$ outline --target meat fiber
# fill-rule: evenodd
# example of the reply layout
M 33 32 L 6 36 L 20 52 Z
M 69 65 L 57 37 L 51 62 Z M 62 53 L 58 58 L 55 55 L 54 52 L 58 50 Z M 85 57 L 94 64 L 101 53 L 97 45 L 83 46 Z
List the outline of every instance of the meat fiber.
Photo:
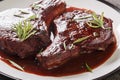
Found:
M 104 28 L 102 28 L 102 26 L 98 28 L 93 28 L 86 22 L 93 20 L 93 17 L 91 16 L 93 12 L 93 11 L 88 10 L 84 9 L 72 8 L 68 8 L 63 14 L 57 17 L 54 21 L 54 33 L 55 37 L 51 45 L 46 48 L 43 52 L 37 55 L 37 57 L 39 61 L 43 66 L 44 68 L 48 69 L 52 69 L 58 67 L 63 64 L 67 62 L 69 60 L 73 58 L 82 55 L 80 54 L 85 54 L 95 52 L 93 51 L 99 50 L 104 51 L 109 45 L 115 41 L 114 38 L 112 27 L 112 20 L 104 17 L 103 19 L 104 23 Z M 76 41 L 79 39 L 79 42 Z M 92 17 L 89 17 L 90 16 Z

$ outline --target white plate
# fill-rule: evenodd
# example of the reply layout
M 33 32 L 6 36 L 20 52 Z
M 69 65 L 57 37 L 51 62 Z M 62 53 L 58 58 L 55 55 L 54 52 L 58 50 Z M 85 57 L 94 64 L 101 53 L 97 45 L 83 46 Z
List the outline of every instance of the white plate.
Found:
M 97 68 L 93 70 L 93 73 L 86 72 L 86 73 L 75 75 L 62 77 L 58 77 L 40 76 L 32 74 L 26 73 L 27 72 L 22 72 L 11 67 L 5 63 L 1 61 L 0 62 L 0 72 L 1 70 L 2 74 L 4 74 L 13 78 L 13 77 L 16 78 L 24 80 L 91 80 L 99 77 L 109 73 L 111 72 L 120 66 L 120 37 L 119 38 L 120 32 L 120 15 L 117 11 L 110 7 L 98 1 L 94 0 L 65 0 L 68 5 L 74 6 L 76 7 L 85 8 L 93 10 L 98 13 L 104 12 L 106 17 L 110 18 L 114 21 L 113 24 L 114 28 L 114 32 L 116 36 L 117 40 L 117 49 L 113 55 L 103 64 Z M 0 2 L 0 11 L 2 11 L 9 8 L 16 7 L 26 7 L 30 4 L 35 1 L 38 1 L 36 0 L 6 0 L 2 2 Z

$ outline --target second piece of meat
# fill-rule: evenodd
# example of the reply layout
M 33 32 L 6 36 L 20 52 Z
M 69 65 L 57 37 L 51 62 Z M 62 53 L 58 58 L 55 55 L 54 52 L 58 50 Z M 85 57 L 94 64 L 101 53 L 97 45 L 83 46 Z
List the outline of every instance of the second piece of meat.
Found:
M 91 53 L 96 50 L 100 50 L 104 51 L 113 41 L 114 43 L 114 37 L 112 27 L 112 20 L 104 17 L 103 22 L 104 22 L 103 26 L 105 27 L 103 29 L 102 26 L 98 28 L 93 28 L 89 25 L 86 23 L 92 20 L 94 20 L 92 16 L 93 12 L 89 10 L 84 9 L 72 8 L 73 7 L 66 9 L 66 12 L 61 15 L 54 20 L 54 26 L 55 26 L 54 30 L 55 38 L 52 43 L 46 50 L 41 53 L 37 55 L 37 57 L 39 61 L 43 66 L 44 68 L 48 69 L 52 69 L 58 67 L 63 64 L 65 63 L 72 58 L 79 56 L 80 54 L 87 53 Z M 98 17 L 100 16 L 99 14 Z

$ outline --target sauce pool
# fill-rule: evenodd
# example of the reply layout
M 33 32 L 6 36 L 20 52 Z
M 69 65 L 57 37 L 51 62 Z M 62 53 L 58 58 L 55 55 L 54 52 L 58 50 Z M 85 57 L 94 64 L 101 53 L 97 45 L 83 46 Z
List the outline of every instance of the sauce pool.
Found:
M 0 59 L 5 62 L 9 65 L 15 68 L 7 59 L 11 60 L 18 64 L 19 65 L 24 68 L 24 71 L 29 73 L 45 76 L 56 76 L 54 77 L 65 76 L 72 75 L 81 73 L 89 71 L 86 68 L 85 63 L 86 63 L 93 69 L 104 63 L 107 59 L 111 57 L 111 56 L 114 52 L 116 48 L 116 42 L 112 44 L 105 50 L 107 51 L 102 52 L 104 51 L 98 51 L 88 54 L 82 54 L 78 57 L 70 60 L 65 64 L 61 66 L 58 68 L 51 70 L 47 70 L 42 67 L 41 64 L 38 64 L 34 57 L 32 57 L 24 59 L 20 59 L 20 58 L 16 56 L 12 56 L 5 53 L 1 51 L 0 52 L 0 57 L 1 57 Z

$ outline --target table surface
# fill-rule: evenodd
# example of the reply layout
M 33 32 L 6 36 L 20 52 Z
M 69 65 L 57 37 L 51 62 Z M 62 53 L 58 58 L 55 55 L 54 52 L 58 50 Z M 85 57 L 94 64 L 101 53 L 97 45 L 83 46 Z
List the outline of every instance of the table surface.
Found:
M 120 80 L 120 67 L 111 73 L 102 77 L 98 79 L 95 80 Z M 111 6 L 112 7 L 113 7 L 118 10 L 120 11 L 120 0 L 101 0 L 101 2 L 107 3 L 106 4 Z M 14 80 L 12 79 L 11 79 L 3 75 L 0 75 L 0 80 Z M 4 1 L 2 0 L 0 0 L 0 1 Z M 100 1 L 100 0 L 99 0 L 99 1 Z

